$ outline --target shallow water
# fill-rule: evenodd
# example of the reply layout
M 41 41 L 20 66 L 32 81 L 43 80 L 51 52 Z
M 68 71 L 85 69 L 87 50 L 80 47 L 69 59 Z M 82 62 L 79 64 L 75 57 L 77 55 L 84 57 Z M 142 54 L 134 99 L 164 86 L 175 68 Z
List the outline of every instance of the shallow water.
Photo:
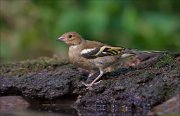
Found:
M 0 115 L 5 116 L 78 116 L 78 114 L 76 110 L 69 105 L 71 104 L 45 104 L 39 105 L 35 104 L 33 105 L 28 106 L 30 107 L 24 108 L 19 108 L 17 107 L 12 109 L 11 107 L 11 109 L 7 109 L 3 111 L 0 112 Z
M 112 116 L 110 115 L 119 116 L 125 116 L 142 115 L 146 115 L 148 109 L 143 108 L 137 109 L 135 109 L 139 111 L 132 110 L 135 108 L 128 107 L 117 102 L 116 102 L 113 104 L 106 103 L 102 101 L 103 102 L 99 102 L 92 104 L 92 109 L 91 109 L 87 107 L 83 107 L 76 109 L 70 106 L 75 102 L 75 100 L 71 100 L 61 99 L 49 101 L 43 100 L 44 101 L 38 100 L 34 101 L 25 99 L 23 97 L 19 96 L 3 96 L 5 97 L 0 97 L 0 116 L 107 116 L 105 115 Z
M 75 101 L 73 100 L 55 100 L 49 101 L 43 100 L 45 101 L 37 100 L 29 100 L 22 98 L 24 97 L 18 96 L 2 96 L 4 97 L 0 97 L 0 116 L 36 116 L 77 116 L 78 113 L 77 112 L 74 108 L 71 107 L 71 104 Z
M 69 105 L 65 104 L 55 104 L 51 105 L 47 104 L 45 104 L 41 106 L 36 105 L 32 106 L 29 107 L 24 109 L 14 108 L 13 110 L 7 109 L 7 110 L 0 113 L 3 116 L 36 116 L 83 116 L 104 116 L 108 115 L 109 116 L 113 115 L 118 116 L 133 116 L 134 114 L 134 112 L 130 111 L 117 111 L 111 112 L 106 110 L 106 106 L 102 105 L 98 105 L 98 107 L 96 111 L 93 111 L 89 109 L 82 109 L 78 111 L 70 106 L 70 103 Z M 143 115 L 142 113 L 141 115 Z
M 124 104 L 123 100 L 117 100 L 112 103 L 98 100 L 96 102 L 92 103 L 88 103 L 85 105 L 81 105 L 75 109 L 71 106 L 75 101 L 76 97 L 64 98 L 60 98 L 51 100 L 47 100 L 37 99 L 39 100 L 26 99 L 21 96 L 0 96 L 0 116 L 142 116 L 160 114 L 158 115 L 167 114 L 165 115 L 173 114 L 177 114 L 177 116 L 179 116 L 180 112 L 179 111 L 179 101 L 178 103 L 180 97 L 178 93 L 177 95 L 163 103 L 157 106 L 152 109 L 153 112 L 149 112 L 150 108 L 147 104 L 143 102 L 143 104 L 139 104 L 139 107 L 136 103 L 136 106 L 131 104 L 127 105 Z

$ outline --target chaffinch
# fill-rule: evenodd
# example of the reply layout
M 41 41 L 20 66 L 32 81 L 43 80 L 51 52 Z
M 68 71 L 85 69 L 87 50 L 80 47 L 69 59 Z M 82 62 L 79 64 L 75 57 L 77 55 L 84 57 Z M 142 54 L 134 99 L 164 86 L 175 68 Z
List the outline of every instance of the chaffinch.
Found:
M 114 47 L 100 42 L 94 41 L 85 40 L 81 35 L 75 32 L 67 32 L 58 38 L 58 40 L 65 42 L 68 46 L 69 44 L 69 52 L 68 54 L 70 62 L 74 64 L 79 67 L 89 71 L 89 76 L 87 77 L 90 77 L 98 71 L 100 72 L 98 76 L 89 84 L 83 83 L 87 88 L 88 89 L 90 89 L 92 85 L 96 84 L 100 82 L 96 82 L 104 73 L 105 69 L 112 65 L 116 63 L 120 60 L 126 58 L 127 58 L 136 54 L 137 53 L 129 49 L 126 49 L 122 47 Z

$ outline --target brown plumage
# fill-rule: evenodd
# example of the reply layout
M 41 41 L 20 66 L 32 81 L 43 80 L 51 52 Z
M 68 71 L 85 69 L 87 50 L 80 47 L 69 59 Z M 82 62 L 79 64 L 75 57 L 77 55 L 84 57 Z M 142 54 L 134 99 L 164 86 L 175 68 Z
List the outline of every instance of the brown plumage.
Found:
M 126 58 L 135 54 L 131 53 L 125 53 L 126 49 L 122 47 L 114 47 L 104 44 L 100 42 L 95 41 L 91 41 L 83 39 L 78 33 L 74 32 L 69 32 L 62 35 L 62 36 L 57 39 L 64 42 L 68 45 L 69 45 L 69 54 L 68 52 L 70 62 L 79 67 L 89 71 L 89 77 L 98 71 L 100 72 L 99 76 L 89 84 L 85 84 L 83 81 L 83 84 L 89 89 L 90 89 L 92 85 L 97 83 L 99 82 L 95 82 L 103 75 L 105 69 L 118 61 L 122 58 Z

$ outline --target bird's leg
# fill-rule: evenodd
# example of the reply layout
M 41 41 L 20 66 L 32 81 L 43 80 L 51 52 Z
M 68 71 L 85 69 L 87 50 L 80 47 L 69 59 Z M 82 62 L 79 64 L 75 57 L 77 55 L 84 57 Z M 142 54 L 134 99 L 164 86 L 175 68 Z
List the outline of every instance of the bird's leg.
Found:
M 101 81 L 96 82 L 103 74 L 104 73 L 102 69 L 100 69 L 100 74 L 97 76 L 99 77 L 97 77 L 89 84 L 87 84 L 83 82 L 81 83 L 83 84 L 88 88 L 86 89 L 92 88 L 90 87 L 94 84 L 97 84 L 101 82 Z
M 95 76 L 95 72 L 93 71 L 91 71 L 88 76 L 86 80 L 86 84 L 87 83 L 93 82 L 92 81 Z
M 101 81 L 96 82 L 103 74 L 104 73 L 100 68 L 100 75 L 99 73 L 98 77 L 97 77 L 89 84 L 91 85 L 99 83 Z
M 94 75 L 94 72 L 90 72 L 92 73 L 89 73 L 88 78 L 89 78 Z

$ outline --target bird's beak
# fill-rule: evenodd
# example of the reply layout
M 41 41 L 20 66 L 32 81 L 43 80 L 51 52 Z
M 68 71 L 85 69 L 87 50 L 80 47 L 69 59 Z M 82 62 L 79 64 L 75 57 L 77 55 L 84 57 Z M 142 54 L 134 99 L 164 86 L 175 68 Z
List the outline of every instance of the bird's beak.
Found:
M 56 40 L 61 41 L 65 41 L 65 38 L 61 36 L 62 37 L 60 37 Z

